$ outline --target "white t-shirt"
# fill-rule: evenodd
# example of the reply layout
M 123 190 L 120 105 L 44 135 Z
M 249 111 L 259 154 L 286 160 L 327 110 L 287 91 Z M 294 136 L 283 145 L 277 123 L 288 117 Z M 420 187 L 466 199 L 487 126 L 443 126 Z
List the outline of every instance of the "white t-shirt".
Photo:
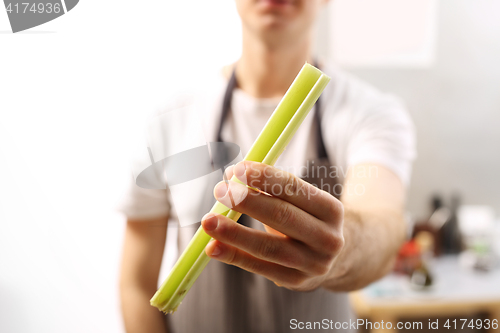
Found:
M 338 168 L 338 181 L 342 183 L 348 168 L 363 163 L 371 163 L 381 165 L 393 171 L 405 185 L 409 184 L 412 162 L 416 155 L 414 126 L 407 111 L 399 100 L 378 90 L 333 66 L 329 65 L 321 69 L 332 78 L 322 95 L 321 122 L 323 137 L 330 163 Z M 228 283 L 236 283 L 220 273 L 223 264 L 211 261 L 170 321 L 175 332 L 245 332 L 290 332 L 290 320 L 309 321 L 320 321 L 326 318 L 335 321 L 348 321 L 351 316 L 346 294 L 329 292 L 321 289 L 308 293 L 299 293 L 280 288 L 262 277 L 256 276 L 246 284 L 233 286 L 230 292 L 226 291 Z M 280 99 L 257 99 L 236 88 L 232 97 L 231 111 L 223 126 L 222 140 L 239 144 L 244 157 L 277 105 Z M 206 141 L 215 141 L 227 79 L 220 74 L 211 79 L 207 91 L 191 93 L 170 102 L 160 113 L 194 103 L 203 109 L 203 128 Z M 168 190 L 147 190 L 132 184 L 120 208 L 123 213 L 130 218 L 151 218 L 170 214 L 172 220 L 176 218 Z M 316 150 L 315 122 L 311 111 L 277 162 L 277 166 L 300 176 L 307 161 L 315 158 Z M 251 290 L 251 296 L 247 295 L 244 317 L 232 311 L 237 303 L 232 297 L 241 297 L 233 293 L 244 288 Z M 178 243 L 179 251 L 183 251 L 198 226 L 179 228 Z M 165 140 L 179 140 L 183 129 L 167 127 L 163 130 Z M 235 317 L 246 322 L 239 328 Z M 252 227 L 263 229 L 261 225 L 253 223 Z

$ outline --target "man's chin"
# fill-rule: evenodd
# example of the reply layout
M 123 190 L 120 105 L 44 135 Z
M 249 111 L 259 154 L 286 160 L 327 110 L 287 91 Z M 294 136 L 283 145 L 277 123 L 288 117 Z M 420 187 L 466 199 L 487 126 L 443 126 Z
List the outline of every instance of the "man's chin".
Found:
M 268 13 L 261 16 L 260 19 L 259 25 L 262 32 L 272 33 L 282 31 L 280 32 L 285 32 L 291 24 L 291 19 L 288 17 L 280 13 L 276 14 L 277 13 Z

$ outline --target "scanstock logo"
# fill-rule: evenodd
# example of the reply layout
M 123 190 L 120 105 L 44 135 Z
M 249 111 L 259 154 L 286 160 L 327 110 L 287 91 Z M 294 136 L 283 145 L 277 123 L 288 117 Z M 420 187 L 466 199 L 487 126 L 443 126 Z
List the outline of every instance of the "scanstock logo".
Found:
M 15 0 L 4 0 L 5 6 L 13 33 L 29 29 L 38 26 L 55 19 L 65 14 L 74 8 L 80 0 L 41 0 L 37 1 Z

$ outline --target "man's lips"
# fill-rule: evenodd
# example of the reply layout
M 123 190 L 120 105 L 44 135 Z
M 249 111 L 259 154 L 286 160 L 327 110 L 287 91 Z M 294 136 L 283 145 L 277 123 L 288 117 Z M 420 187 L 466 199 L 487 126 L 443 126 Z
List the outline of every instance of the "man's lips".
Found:
M 279 7 L 288 5 L 292 4 L 292 0 L 260 0 L 259 3 L 264 5 L 266 6 L 275 7 Z

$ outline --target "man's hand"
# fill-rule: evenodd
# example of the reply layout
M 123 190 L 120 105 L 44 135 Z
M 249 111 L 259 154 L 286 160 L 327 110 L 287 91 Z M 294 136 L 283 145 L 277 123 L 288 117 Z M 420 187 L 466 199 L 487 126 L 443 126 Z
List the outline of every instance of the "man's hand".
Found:
M 278 285 L 294 290 L 306 291 L 318 288 L 332 277 L 334 264 L 344 246 L 343 227 L 344 212 L 342 203 L 330 194 L 321 190 L 293 175 L 276 168 L 261 163 L 245 161 L 238 164 L 226 173 L 229 179 L 234 174 L 238 179 L 256 190 L 234 181 L 218 183 L 214 191 L 216 199 L 225 205 L 241 213 L 246 214 L 264 223 L 268 233 L 243 226 L 222 215 L 207 214 L 202 221 L 202 225 L 207 234 L 216 239 L 207 245 L 206 250 L 207 255 L 218 260 L 264 276 Z

